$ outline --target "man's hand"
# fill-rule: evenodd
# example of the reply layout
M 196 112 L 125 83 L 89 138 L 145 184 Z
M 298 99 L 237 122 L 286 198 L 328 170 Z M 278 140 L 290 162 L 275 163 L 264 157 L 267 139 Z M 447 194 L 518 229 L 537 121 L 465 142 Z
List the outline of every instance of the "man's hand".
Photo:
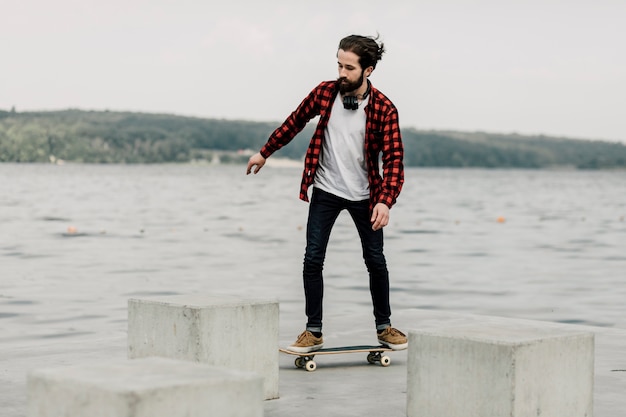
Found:
M 375 205 L 372 214 L 371 221 L 373 230 L 376 231 L 388 225 L 389 221 L 389 207 L 383 203 L 379 203 Z
M 266 157 L 265 159 L 260 153 L 256 153 L 250 157 L 247 166 L 246 176 L 252 172 L 252 168 L 256 166 L 254 170 L 254 174 L 257 174 L 259 171 L 264 165 L 266 161 Z

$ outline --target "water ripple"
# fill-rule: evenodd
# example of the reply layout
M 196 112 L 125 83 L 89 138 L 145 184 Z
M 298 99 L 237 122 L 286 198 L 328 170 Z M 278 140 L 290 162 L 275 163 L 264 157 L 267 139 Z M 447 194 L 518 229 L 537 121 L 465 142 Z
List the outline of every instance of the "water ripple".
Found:
M 403 234 L 439 234 L 442 232 L 438 230 L 413 229 L 405 229 L 403 230 L 398 231 Z

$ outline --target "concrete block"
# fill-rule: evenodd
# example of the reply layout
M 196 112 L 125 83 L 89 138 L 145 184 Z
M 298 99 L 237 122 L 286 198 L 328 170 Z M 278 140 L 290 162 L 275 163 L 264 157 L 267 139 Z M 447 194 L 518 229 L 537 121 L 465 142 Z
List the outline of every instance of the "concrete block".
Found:
M 407 364 L 407 417 L 591 417 L 593 412 L 594 348 L 594 335 L 576 330 L 543 326 L 539 323 L 526 326 L 501 324 L 454 326 L 441 328 L 435 331 L 410 331 Z
M 263 416 L 263 397 L 262 378 L 256 374 L 219 368 L 201 364 L 155 357 L 133 360 L 127 359 L 87 366 L 76 366 L 42 369 L 37 369 L 29 373 L 27 385 L 28 393 L 28 417 L 204 417 L 208 416 L 259 417 Z
M 279 398 L 278 334 L 279 330 L 279 306 L 277 301 L 240 299 L 235 297 L 196 295 L 182 295 L 145 299 L 129 299 L 128 304 L 128 357 L 132 359 L 150 356 L 159 356 L 196 362 L 239 370 L 256 372 L 264 378 L 264 399 Z

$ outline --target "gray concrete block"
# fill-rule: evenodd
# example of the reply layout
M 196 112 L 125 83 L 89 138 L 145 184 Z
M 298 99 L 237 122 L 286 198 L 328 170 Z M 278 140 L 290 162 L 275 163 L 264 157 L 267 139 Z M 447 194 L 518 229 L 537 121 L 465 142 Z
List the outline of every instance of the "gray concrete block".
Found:
M 279 398 L 278 334 L 279 330 L 279 305 L 277 301 L 240 299 L 235 297 L 196 295 L 182 295 L 143 299 L 129 299 L 128 304 L 128 357 L 132 359 L 150 356 L 159 356 L 226 367 L 232 369 L 255 372 L 262 376 L 264 381 L 264 399 Z
M 454 326 L 426 331 L 410 331 L 407 364 L 407 417 L 591 417 L 593 412 L 594 348 L 594 334 L 564 328 L 556 331 L 553 326 L 543 326 L 538 322 L 526 326 L 501 324 Z
M 120 360 L 88 366 L 73 366 L 31 370 L 28 376 L 28 417 L 205 417 L 209 416 L 248 417 L 261 417 L 263 413 L 263 397 L 262 378 L 254 373 L 230 370 L 201 364 L 156 357 L 133 360 Z

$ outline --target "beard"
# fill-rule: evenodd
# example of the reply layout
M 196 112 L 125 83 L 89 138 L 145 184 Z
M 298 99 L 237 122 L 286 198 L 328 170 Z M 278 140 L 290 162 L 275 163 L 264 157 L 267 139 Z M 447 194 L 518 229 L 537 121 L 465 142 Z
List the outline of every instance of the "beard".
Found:
M 344 94 L 353 92 L 360 88 L 363 83 L 364 78 L 364 74 L 362 70 L 360 77 L 356 82 L 352 82 L 348 81 L 345 77 L 339 78 L 338 79 L 339 86 L 339 90 L 342 95 Z

